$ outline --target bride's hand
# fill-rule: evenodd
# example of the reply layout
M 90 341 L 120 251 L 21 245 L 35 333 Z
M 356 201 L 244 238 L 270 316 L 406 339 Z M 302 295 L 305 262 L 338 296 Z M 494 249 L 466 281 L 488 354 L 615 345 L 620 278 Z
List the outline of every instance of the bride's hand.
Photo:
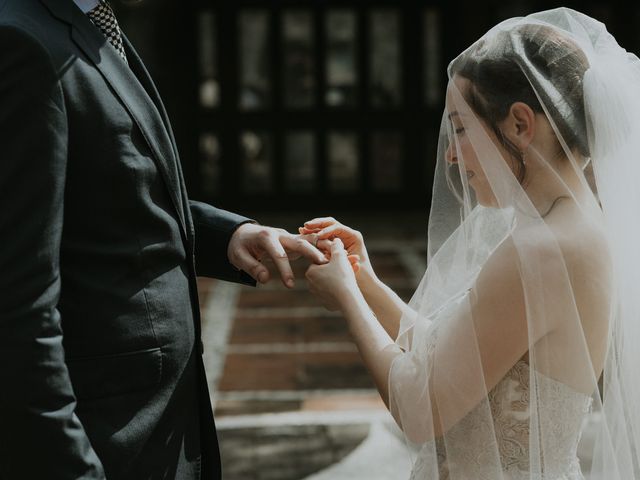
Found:
M 310 265 L 305 275 L 309 285 L 309 290 L 321 300 L 327 309 L 332 310 L 339 310 L 349 294 L 357 292 L 358 288 L 355 277 L 355 273 L 357 266 L 357 256 L 353 255 L 348 255 L 341 240 L 338 238 L 330 242 L 328 254 L 330 261 L 322 265 L 314 264 Z
M 317 247 L 322 250 L 327 250 L 330 241 L 339 238 L 343 243 L 348 256 L 357 256 L 358 260 L 357 264 L 359 268 L 356 272 L 360 269 L 364 269 L 373 276 L 374 274 L 364 242 L 362 234 L 358 231 L 352 228 L 342 224 L 332 217 L 318 218 L 305 222 L 304 226 L 299 228 L 300 235 L 316 235 L 317 241 Z

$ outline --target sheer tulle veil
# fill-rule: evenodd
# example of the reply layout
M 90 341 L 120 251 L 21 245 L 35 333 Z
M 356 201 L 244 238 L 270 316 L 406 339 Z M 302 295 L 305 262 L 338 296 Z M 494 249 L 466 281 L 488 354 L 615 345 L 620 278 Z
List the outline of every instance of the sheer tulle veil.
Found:
M 501 22 L 450 63 L 446 107 L 442 120 L 429 225 L 428 268 L 410 303 L 413 311 L 402 318 L 397 344 L 404 352 L 395 359 L 389 376 L 390 408 L 414 454 L 413 479 L 482 479 L 586 479 L 627 480 L 640 478 L 640 187 L 640 61 L 620 46 L 602 23 L 573 10 L 561 8 Z M 517 122 L 521 112 L 536 127 L 528 138 Z M 496 316 L 512 318 L 512 322 L 493 323 Z M 511 109 L 514 104 L 525 104 L 534 114 L 525 109 Z M 589 439 L 582 433 L 588 421 Z M 586 458 L 576 459 L 578 449 Z M 485 325 L 503 325 L 492 330 Z

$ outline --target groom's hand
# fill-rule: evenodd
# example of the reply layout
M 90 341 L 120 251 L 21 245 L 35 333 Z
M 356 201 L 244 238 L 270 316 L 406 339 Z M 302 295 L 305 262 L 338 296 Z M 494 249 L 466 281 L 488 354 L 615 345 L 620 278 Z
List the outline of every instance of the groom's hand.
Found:
M 267 283 L 270 279 L 270 272 L 261 261 L 269 258 L 274 262 L 284 284 L 289 288 L 294 287 L 294 276 L 289 261 L 303 256 L 316 264 L 323 264 L 327 262 L 325 255 L 309 242 L 282 229 L 258 225 L 251 223 L 246 223 L 237 228 L 230 240 L 227 253 L 230 262 L 237 268 L 246 272 L 260 283 Z

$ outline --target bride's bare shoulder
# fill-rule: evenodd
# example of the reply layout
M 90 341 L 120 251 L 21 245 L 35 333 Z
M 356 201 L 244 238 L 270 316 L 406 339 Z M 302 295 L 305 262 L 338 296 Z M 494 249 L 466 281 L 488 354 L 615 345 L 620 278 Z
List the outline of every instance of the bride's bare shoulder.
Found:
M 523 280 L 559 283 L 568 279 L 574 288 L 592 292 L 595 288 L 605 289 L 610 275 L 611 263 L 606 238 L 602 229 L 592 222 L 588 222 L 581 218 L 571 216 L 548 223 L 542 222 L 515 229 L 493 252 L 480 273 L 478 283 L 485 290 L 499 289 L 512 282 L 521 284 Z M 517 285 L 510 288 L 515 294 L 522 289 Z
M 569 274 L 573 283 L 587 280 L 598 281 L 596 280 L 608 281 L 611 271 L 611 260 L 607 237 L 602 224 L 589 217 L 574 210 L 569 210 L 567 214 L 553 219 L 547 224 L 561 251 Z

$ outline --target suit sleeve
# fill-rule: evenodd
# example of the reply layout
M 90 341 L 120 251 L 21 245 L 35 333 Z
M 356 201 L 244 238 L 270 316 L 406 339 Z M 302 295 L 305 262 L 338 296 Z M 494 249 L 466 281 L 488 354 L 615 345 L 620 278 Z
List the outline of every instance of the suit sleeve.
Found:
M 200 276 L 215 278 L 232 282 L 255 286 L 255 280 L 244 272 L 238 270 L 229 262 L 227 254 L 228 245 L 233 233 L 239 226 L 253 221 L 241 216 L 212 206 L 203 202 L 189 201 L 195 230 L 195 245 L 196 273 Z
M 36 40 L 17 27 L 0 25 L 0 479 L 33 478 L 55 480 L 104 479 L 103 469 L 75 412 L 75 399 L 65 363 L 60 313 L 57 309 L 61 288 L 59 257 L 63 219 L 63 204 L 67 151 L 67 125 L 61 88 L 48 54 Z

